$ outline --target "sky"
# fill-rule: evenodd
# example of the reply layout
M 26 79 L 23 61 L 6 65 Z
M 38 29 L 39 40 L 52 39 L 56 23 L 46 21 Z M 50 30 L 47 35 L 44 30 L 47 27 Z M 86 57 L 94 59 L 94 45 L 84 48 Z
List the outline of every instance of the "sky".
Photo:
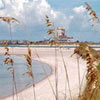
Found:
M 46 39 L 48 39 L 52 36 L 48 36 L 47 30 L 48 32 L 48 27 L 46 27 L 45 15 L 48 15 L 50 19 L 54 24 L 55 28 L 59 27 L 64 27 L 66 30 L 66 35 L 70 36 L 74 38 L 73 41 L 77 41 L 77 40 L 81 41 L 96 42 L 100 42 L 100 23 L 94 22 L 89 21 L 90 18 L 89 13 L 85 8 L 86 7 L 83 0 L 48 0 L 0 0 L 0 16 L 3 17 L 13 17 L 17 18 L 20 22 L 20 24 L 16 23 L 13 23 L 11 26 L 12 38 L 18 40 L 25 40 L 38 41 Z M 7 23 L 1 20 L 0 21 L 0 40 L 7 40 L 11 39 L 10 33 L 9 26 Z M 98 17 L 100 18 L 100 1 L 98 0 L 86 0 L 91 6 L 94 11 L 96 12 Z M 94 26 L 90 26 L 93 24 L 94 24 Z

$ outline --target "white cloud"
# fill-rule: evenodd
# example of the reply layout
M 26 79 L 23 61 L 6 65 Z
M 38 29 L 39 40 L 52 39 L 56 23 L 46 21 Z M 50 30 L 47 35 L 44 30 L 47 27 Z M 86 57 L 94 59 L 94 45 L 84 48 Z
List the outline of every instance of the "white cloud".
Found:
M 65 14 L 60 11 L 58 11 L 54 10 L 51 6 L 47 1 L 48 0 L 5 0 L 4 2 L 1 0 L 0 0 L 0 4 L 5 5 L 5 8 L 4 9 L 0 9 L 0 16 L 12 16 L 17 18 L 21 21 L 27 24 L 32 26 L 45 23 L 45 16 L 47 13 L 50 17 L 52 21 L 53 20 L 56 24 L 57 25 L 64 26 L 68 28 L 71 18 L 68 17 L 68 19 L 65 15 Z
M 14 38 L 18 38 L 19 39 L 20 34 L 26 34 L 27 36 L 27 32 L 28 33 L 32 35 L 31 38 L 32 40 L 36 40 L 40 39 L 38 38 L 43 39 L 45 35 L 46 36 L 48 37 L 47 31 L 45 23 L 46 23 L 45 20 L 45 15 L 49 15 L 50 19 L 54 24 L 55 28 L 59 26 L 63 27 L 67 30 L 68 30 L 72 19 L 74 18 L 72 17 L 66 16 L 63 12 L 52 8 L 52 6 L 46 1 L 48 0 L 5 0 L 4 2 L 0 2 L 4 4 L 2 5 L 5 5 L 3 9 L 0 9 L 0 16 L 11 16 L 16 18 L 23 24 L 19 25 L 13 24 L 12 28 L 14 33 L 18 33 L 16 34 L 14 34 Z M 8 25 L 2 21 L 0 21 L 0 27 L 2 27 L 6 28 L 6 30 L 8 29 Z M 26 38 L 30 39 L 27 37 L 20 37 L 22 38 Z M 1 35 L 1 31 L 0 33 Z
M 40 6 L 47 9 L 51 7 L 50 6 L 46 1 L 47 0 L 42 0 L 40 4 Z
M 73 16 L 69 16 L 70 19 L 73 19 L 75 17 Z
M 78 14 L 83 13 L 86 11 L 85 7 L 81 6 L 73 8 L 73 11 Z
M 0 8 L 1 10 L 4 6 L 3 2 L 2 1 L 2 0 L 0 2 Z

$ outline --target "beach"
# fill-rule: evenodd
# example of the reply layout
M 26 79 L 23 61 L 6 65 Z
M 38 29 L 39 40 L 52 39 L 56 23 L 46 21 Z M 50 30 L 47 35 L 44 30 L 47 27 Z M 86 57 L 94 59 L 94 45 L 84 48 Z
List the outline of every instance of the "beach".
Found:
M 73 54 L 74 50 L 73 48 L 67 49 L 69 48 L 62 48 L 61 51 L 58 47 L 56 50 L 57 55 L 55 57 L 55 48 L 31 48 L 32 54 L 32 59 L 35 60 L 36 60 L 49 64 L 52 70 L 52 74 L 43 80 L 39 82 L 35 85 L 36 99 L 37 100 L 55 100 L 55 95 L 54 97 L 55 89 L 55 64 L 58 68 L 58 72 L 57 70 L 58 76 L 58 95 L 60 100 L 63 100 L 65 97 L 66 95 L 66 100 L 67 100 L 71 97 L 70 96 L 68 85 L 68 80 L 66 78 L 66 74 L 64 64 L 65 61 L 65 63 L 66 67 L 69 81 L 71 93 L 72 98 L 77 98 L 79 95 L 79 83 L 81 84 L 81 93 L 84 90 L 86 81 L 85 77 L 86 71 L 86 62 L 82 59 L 80 57 L 78 61 L 77 59 L 77 55 L 70 56 Z M 18 93 L 18 100 L 33 100 L 34 96 L 33 95 L 33 90 L 32 86 L 29 87 L 19 92 Z M 27 54 L 27 48 L 15 47 L 11 48 L 10 46 L 10 53 L 15 55 L 23 57 L 23 55 Z M 10 96 L 8 97 L 1 100 L 12 100 L 12 96 Z M 5 49 L 1 47 L 0 52 L 2 54 L 4 54 Z M 80 77 L 79 76 L 78 70 L 78 66 L 80 69 Z M 16 95 L 14 96 L 15 100 L 17 100 Z M 53 87 L 54 93 L 53 92 L 51 86 Z M 77 61 L 78 62 L 79 60 L 79 65 L 78 65 Z M 61 56 L 61 52 L 62 53 L 63 56 Z M 79 77 L 81 81 L 79 82 Z M 56 59 L 56 64 L 55 62 Z M 64 62 L 62 61 L 64 60 Z

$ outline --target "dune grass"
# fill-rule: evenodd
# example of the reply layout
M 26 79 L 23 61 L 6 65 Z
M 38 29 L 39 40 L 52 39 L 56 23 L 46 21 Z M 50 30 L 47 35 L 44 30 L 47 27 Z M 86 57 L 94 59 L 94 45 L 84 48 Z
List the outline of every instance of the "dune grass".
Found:
M 94 49 L 88 46 L 87 44 L 83 43 L 79 43 L 79 46 L 74 50 L 74 54 L 77 54 L 85 60 L 86 60 L 87 66 L 87 73 L 86 77 L 87 83 L 86 81 L 86 86 L 82 94 L 81 95 L 79 100 L 100 100 L 100 56 L 98 54 L 99 51 L 97 51 Z
M 92 95 L 89 90 L 90 86 L 87 84 L 85 89 L 83 93 L 84 96 L 85 94 L 85 98 L 82 98 L 82 100 L 86 100 L 84 99 L 89 100 L 100 100 L 100 63 L 96 66 L 98 70 L 98 84 L 99 82 L 98 87 L 99 88 L 95 89 L 96 90 L 92 92 Z
M 81 100 L 100 100 L 100 70 L 98 74 L 98 79 L 99 87 L 93 90 L 94 91 L 89 91 L 91 90 L 91 86 L 87 83 L 83 93 L 82 94 Z

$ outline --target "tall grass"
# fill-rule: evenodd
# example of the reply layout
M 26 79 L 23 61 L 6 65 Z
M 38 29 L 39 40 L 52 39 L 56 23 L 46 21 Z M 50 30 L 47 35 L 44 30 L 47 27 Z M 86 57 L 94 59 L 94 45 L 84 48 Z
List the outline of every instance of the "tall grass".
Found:
M 86 87 L 81 96 L 80 100 L 86 100 L 84 99 L 89 100 L 96 100 L 96 94 L 99 88 L 99 82 L 98 78 L 99 80 L 98 74 L 98 70 L 95 64 L 97 64 L 97 60 L 96 59 L 93 51 L 96 51 L 92 49 L 86 44 L 80 44 L 79 47 L 76 48 L 74 53 L 79 55 L 81 57 L 85 59 L 87 63 L 87 71 L 86 78 L 87 82 Z
M 56 95 L 54 90 L 53 85 L 52 85 L 50 80 L 49 77 L 47 77 L 49 83 L 53 94 L 56 99 Z M 39 60 L 39 61 L 43 62 L 42 61 L 36 49 L 35 48 L 35 53 Z M 48 73 L 46 71 L 43 65 L 41 66 L 46 76 L 48 76 Z
M 81 83 L 80 76 L 80 69 L 79 60 L 79 56 L 77 54 L 77 62 L 78 66 L 77 64 L 78 68 L 78 74 L 79 86 L 79 91 L 78 100 L 80 100 L 81 87 Z
M 78 75 L 79 87 L 79 91 L 78 100 L 80 100 L 81 87 L 81 84 L 80 73 L 81 75 L 80 70 L 80 63 L 79 65 L 80 61 L 79 63 L 80 56 L 78 55 L 76 55 L 77 63 Z M 76 49 L 78 47 L 79 43 L 79 41 L 77 41 L 76 45 Z
M 5 49 L 6 49 L 5 55 L 9 56 L 3 61 L 5 65 L 6 64 L 11 64 L 11 67 L 8 67 L 8 71 L 9 69 L 12 75 L 13 84 L 14 86 L 13 87 L 13 91 L 12 89 L 13 93 L 13 100 L 14 100 L 14 94 L 16 94 L 16 99 L 18 100 L 17 89 L 15 76 L 14 65 L 14 61 L 12 56 L 12 58 L 10 57 L 9 48 L 6 47 Z M 20 22 L 16 19 L 12 17 L 0 17 L 0 19 L 1 19 L 6 22 L 8 23 L 10 32 L 9 35 L 10 33 L 11 40 L 11 42 L 13 37 L 12 36 L 11 27 L 12 21 L 17 22 L 19 23 Z M 13 47 L 12 49 L 12 55 L 13 53 Z M 15 91 L 14 92 L 14 90 L 15 90 Z
M 85 2 L 86 8 L 86 9 L 88 12 L 89 16 L 90 16 L 92 17 L 88 20 L 93 23 L 92 24 L 91 26 L 93 26 L 94 28 L 95 24 L 94 25 L 95 21 L 97 25 L 98 24 L 100 20 L 99 19 L 96 13 L 92 8 L 87 2 Z
M 16 96 L 17 100 L 18 100 L 17 89 L 15 77 L 14 66 L 14 60 L 10 57 L 9 48 L 8 47 L 4 48 L 8 51 L 5 52 L 6 57 L 7 56 L 3 62 L 3 63 L 8 65 L 9 66 L 10 63 L 11 67 L 8 67 L 9 72 L 10 71 L 12 75 L 13 85 L 13 90 L 12 88 L 13 94 L 13 100 L 14 100 L 14 94 L 16 94 Z M 14 92 L 14 90 L 15 90 L 15 91 Z
M 52 43 L 50 40 L 50 44 L 55 46 L 55 90 L 56 100 L 59 100 L 58 89 L 58 67 L 57 54 L 56 43 L 54 39 Z M 55 38 L 55 34 L 56 34 L 54 25 L 50 20 L 47 14 L 46 17 L 46 23 L 47 27 L 51 27 L 50 28 L 48 31 L 48 35 L 52 35 L 53 33 L 53 38 Z
M 12 72 L 13 80 L 15 91 L 15 92 L 17 99 L 18 100 L 17 89 L 16 81 L 15 76 L 14 64 L 13 57 L 12 58 L 12 70 L 13 68 Z M 11 41 L 13 40 L 12 31 L 11 24 L 9 24 L 10 33 Z M 13 54 L 13 47 L 12 49 L 12 56 Z M 14 91 L 14 90 L 13 89 L 13 91 Z M 14 97 L 13 98 L 14 100 Z
M 69 79 L 68 72 L 66 64 L 64 60 L 63 54 L 61 49 L 60 47 L 60 51 L 63 62 L 64 67 L 66 75 L 66 79 L 68 83 L 68 87 L 70 96 L 70 99 L 72 100 L 72 97 L 70 84 Z
M 55 81 L 56 93 L 56 100 L 59 100 L 58 91 L 58 64 L 57 57 L 57 53 L 56 44 L 55 46 Z
M 28 54 L 26 56 L 25 54 L 25 58 L 27 63 L 27 68 L 28 72 L 25 73 L 29 75 L 28 76 L 32 78 L 33 82 L 32 85 L 33 83 L 32 87 L 33 85 L 33 90 L 34 100 L 36 100 L 36 95 L 35 88 L 34 75 L 32 68 L 32 60 L 31 49 L 29 47 L 28 45 Z

